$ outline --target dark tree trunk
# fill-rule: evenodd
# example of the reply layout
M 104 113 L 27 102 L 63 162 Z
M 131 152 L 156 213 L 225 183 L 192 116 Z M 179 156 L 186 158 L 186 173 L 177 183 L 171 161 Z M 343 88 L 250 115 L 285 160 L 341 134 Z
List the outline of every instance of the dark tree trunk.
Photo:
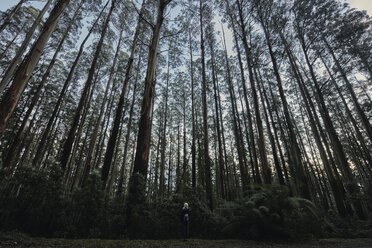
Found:
M 96 47 L 95 53 L 89 71 L 87 80 L 84 86 L 82 94 L 77 107 L 75 113 L 72 124 L 69 130 L 67 138 L 63 146 L 63 151 L 60 159 L 62 168 L 64 171 L 68 162 L 73 144 L 75 140 L 76 134 L 80 121 L 81 113 L 86 102 L 88 98 L 88 93 L 90 90 L 92 85 L 94 73 L 95 73 L 96 67 L 102 47 L 103 43 L 109 24 L 111 15 L 113 11 L 115 6 L 116 0 L 112 0 L 111 8 L 110 9 L 102 28 L 100 39 Z
M 34 167 L 38 165 L 42 160 L 45 153 L 45 149 L 47 142 L 48 137 L 54 123 L 59 114 L 60 108 L 65 97 L 66 93 L 72 79 L 76 67 L 81 56 L 83 52 L 84 46 L 94 29 L 109 2 L 108 1 L 93 24 L 85 38 L 81 44 L 79 50 L 78 54 L 75 59 L 63 86 L 53 110 L 52 114 L 48 121 L 47 125 L 44 131 L 36 153 L 32 163 Z

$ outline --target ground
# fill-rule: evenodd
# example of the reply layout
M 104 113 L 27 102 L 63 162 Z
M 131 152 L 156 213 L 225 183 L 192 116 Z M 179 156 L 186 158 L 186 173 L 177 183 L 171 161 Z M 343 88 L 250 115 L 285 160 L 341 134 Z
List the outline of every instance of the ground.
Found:
M 8 248 L 15 247 L 19 248 L 28 247 L 69 248 L 82 248 L 80 247 L 97 248 L 115 247 L 122 248 L 140 248 L 144 247 L 159 248 L 165 248 L 169 247 L 174 248 L 187 247 L 198 248 L 196 247 L 219 248 L 229 247 L 236 248 L 241 248 L 245 247 L 250 248 L 330 248 L 372 248 L 372 239 L 325 239 L 314 241 L 310 241 L 295 243 L 279 243 L 259 241 L 229 240 L 206 240 L 192 239 L 187 241 L 179 240 L 109 240 L 87 239 L 84 240 L 58 239 L 32 238 L 25 235 L 12 233 L 4 234 L 0 234 L 0 248 L 6 247 Z

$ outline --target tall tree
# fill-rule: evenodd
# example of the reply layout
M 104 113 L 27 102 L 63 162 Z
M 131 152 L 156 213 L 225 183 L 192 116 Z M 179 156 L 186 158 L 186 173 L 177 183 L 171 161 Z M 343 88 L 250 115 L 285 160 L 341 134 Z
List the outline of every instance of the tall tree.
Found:
M 66 8 L 70 1 L 68 0 L 59 0 L 54 7 L 45 23 L 41 32 L 38 38 L 33 45 L 31 49 L 15 73 L 15 76 L 11 86 L 9 88 L 5 94 L 0 104 L 0 137 L 2 136 L 5 130 L 7 123 L 15 108 L 19 100 L 19 98 L 24 90 L 31 75 L 41 55 L 44 48 L 56 26 L 62 12 Z

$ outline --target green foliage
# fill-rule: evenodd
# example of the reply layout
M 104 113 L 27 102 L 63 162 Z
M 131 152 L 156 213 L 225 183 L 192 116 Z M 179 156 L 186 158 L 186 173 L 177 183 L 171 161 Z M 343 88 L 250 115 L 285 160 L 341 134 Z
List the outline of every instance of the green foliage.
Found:
M 192 238 L 207 238 L 211 239 L 232 238 L 246 239 L 297 240 L 319 237 L 372 237 L 370 231 L 372 226 L 371 222 L 360 222 L 356 220 L 342 220 L 331 212 L 326 216 L 321 216 L 314 204 L 306 199 L 291 197 L 287 187 L 276 185 L 252 186 L 245 198 L 232 202 L 223 202 L 212 212 L 207 206 L 205 194 L 202 188 L 193 189 L 187 186 L 183 188 L 182 194 L 174 194 L 170 197 L 158 197 L 144 204 L 134 200 L 137 196 L 120 197 L 113 199 L 105 198 L 100 179 L 99 173 L 95 172 L 89 176 L 84 186 L 68 194 L 62 186 L 62 173 L 58 165 L 54 165 L 45 170 L 39 170 L 28 167 L 19 168 L 15 174 L 10 176 L 4 171 L 0 171 L 0 175 L 4 178 L 0 186 L 0 219 L 1 217 L 0 229 L 4 231 L 18 230 L 32 235 L 74 238 L 120 238 L 165 239 L 182 238 L 182 207 L 184 202 L 188 202 L 190 207 L 190 230 Z M 144 185 L 138 184 L 131 185 L 142 189 Z M 133 204 L 124 205 L 132 200 Z
M 224 218 L 225 225 L 221 232 L 228 237 L 247 239 L 292 239 L 296 240 L 311 237 L 318 234 L 319 226 L 319 217 L 315 205 L 311 202 L 305 199 L 289 196 L 289 192 L 286 187 L 277 185 L 267 185 L 260 187 L 256 187 L 252 189 L 249 196 L 234 204 L 228 203 L 221 207 L 220 212 L 222 218 Z

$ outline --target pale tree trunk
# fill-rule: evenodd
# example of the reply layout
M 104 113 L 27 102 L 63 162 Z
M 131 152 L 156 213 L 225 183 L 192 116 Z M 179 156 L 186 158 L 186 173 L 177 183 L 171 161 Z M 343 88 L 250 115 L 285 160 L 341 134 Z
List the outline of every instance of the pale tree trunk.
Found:
M 15 56 L 12 60 L 5 73 L 0 83 L 0 93 L 2 93 L 9 83 L 14 74 L 15 71 L 18 65 L 22 58 L 22 56 L 26 49 L 32 37 L 33 36 L 38 25 L 40 25 L 42 18 L 49 7 L 52 1 L 53 0 L 48 0 L 48 1 L 38 15 L 30 29 L 28 31 L 24 40 L 22 44 L 17 51 Z
M 59 0 L 51 12 L 49 17 L 45 23 L 43 29 L 26 57 L 15 73 L 15 77 L 12 84 L 5 94 L 0 104 L 0 137 L 2 136 L 5 130 L 7 123 L 13 112 L 18 102 L 20 97 L 23 92 L 32 73 L 38 62 L 46 44 L 50 37 L 56 26 L 60 16 L 69 3 L 69 0 Z
M 92 86 L 93 78 L 104 40 L 109 24 L 111 16 L 115 7 L 116 0 L 112 0 L 111 8 L 110 9 L 102 28 L 100 39 L 96 47 L 95 53 L 89 71 L 87 80 L 84 86 L 83 91 L 80 98 L 79 103 L 76 109 L 71 127 L 70 127 L 66 141 L 64 143 L 62 153 L 60 160 L 63 171 L 68 163 L 68 162 L 73 144 L 75 140 L 76 134 L 80 121 L 82 111 L 85 104 L 88 98 L 89 92 Z
M 51 116 L 48 121 L 47 125 L 44 131 L 36 153 L 32 163 L 34 167 L 38 165 L 42 160 L 44 155 L 48 137 L 53 125 L 58 117 L 61 106 L 64 98 L 65 98 L 66 92 L 69 86 L 79 60 L 83 52 L 85 43 L 87 42 L 94 29 L 103 13 L 109 2 L 109 0 L 101 11 L 99 15 L 96 19 L 85 38 L 81 44 L 77 55 L 74 61 L 60 93 L 57 101 L 55 105 Z
M 79 13 L 79 11 L 84 1 L 81 1 L 73 16 L 60 41 L 51 61 L 50 62 L 39 84 L 28 109 L 24 117 L 21 125 L 8 153 L 4 165 L 9 165 L 12 163 L 15 153 L 19 148 L 21 140 L 23 139 L 24 133 L 25 128 L 28 122 L 28 120 L 34 108 L 40 97 L 41 92 L 46 82 L 55 63 L 58 55 L 62 48 L 65 40 L 67 38 L 72 26 L 74 23 Z

